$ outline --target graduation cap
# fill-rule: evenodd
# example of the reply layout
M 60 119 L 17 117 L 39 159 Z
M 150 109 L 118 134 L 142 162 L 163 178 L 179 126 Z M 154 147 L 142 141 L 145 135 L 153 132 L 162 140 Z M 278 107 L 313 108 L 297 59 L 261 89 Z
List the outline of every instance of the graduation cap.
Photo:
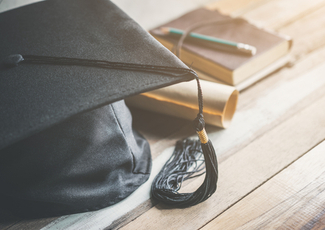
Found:
M 0 62 L 0 202 L 0 206 L 11 210 L 20 215 L 45 216 L 60 215 L 95 210 L 115 204 L 129 195 L 149 178 L 151 167 L 151 157 L 148 142 L 132 126 L 132 117 L 123 100 L 126 97 L 183 81 L 194 79 L 197 75 L 166 49 L 116 6 L 108 0 L 50 0 L 26 6 L 0 14 Z M 200 187 L 196 193 L 182 194 L 166 186 L 165 179 L 166 170 L 155 182 L 152 191 L 153 197 L 168 204 L 184 207 L 203 201 L 215 191 L 216 180 Z M 195 125 L 201 139 L 204 156 L 209 158 L 210 166 L 206 163 L 207 174 L 212 170 L 217 176 L 216 161 L 214 151 L 206 136 L 202 114 L 202 97 L 200 93 L 200 111 Z M 166 164 L 167 169 L 180 167 L 177 162 L 176 167 Z M 188 160 L 187 167 L 193 165 L 193 160 Z

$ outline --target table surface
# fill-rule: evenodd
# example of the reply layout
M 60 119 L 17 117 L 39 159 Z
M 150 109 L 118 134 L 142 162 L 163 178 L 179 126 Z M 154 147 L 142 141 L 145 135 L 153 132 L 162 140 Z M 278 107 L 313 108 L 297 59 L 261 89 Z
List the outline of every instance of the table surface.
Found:
M 149 199 L 150 184 L 146 184 L 120 204 L 99 211 L 60 217 L 31 220 L 23 220 L 7 214 L 4 210 L 0 211 L 0 229 L 147 229 L 276 229 L 325 229 L 325 77 L 325 0 L 220 0 L 213 3 L 209 0 L 209 6 L 229 15 L 243 17 L 256 24 L 293 37 L 290 65 L 284 67 L 240 93 L 238 108 L 231 125 L 227 130 L 208 126 L 207 130 L 217 152 L 219 163 L 219 179 L 217 192 L 205 202 L 190 208 L 182 209 L 164 209 Z M 154 160 L 153 173 L 170 153 L 176 140 L 194 134 L 187 121 L 158 114 L 133 109 L 134 125 L 150 142 Z M 185 1 L 178 2 L 168 15 L 161 13 L 156 20 L 157 25 L 196 7 L 203 3 L 193 0 L 190 5 Z M 116 1 L 119 5 L 147 29 L 154 26 L 151 22 L 146 24 L 148 18 L 134 8 L 131 4 L 152 4 L 152 1 L 132 1 L 129 6 L 126 1 Z M 186 184 L 186 189 L 196 189 L 200 184 L 203 178 L 198 178 Z M 165 10 L 175 1 L 164 1 Z M 173 9 L 178 7 L 179 11 Z

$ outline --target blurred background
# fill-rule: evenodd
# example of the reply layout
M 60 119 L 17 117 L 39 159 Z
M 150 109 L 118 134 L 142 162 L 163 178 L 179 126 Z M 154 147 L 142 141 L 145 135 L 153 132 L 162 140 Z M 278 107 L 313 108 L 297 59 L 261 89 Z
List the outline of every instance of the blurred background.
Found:
M 122 9 L 145 29 L 147 30 L 155 27 L 172 19 L 177 17 L 182 14 L 189 11 L 212 2 L 217 2 L 213 0 L 154 0 L 111 0 Z M 0 12 L 2 12 L 21 6 L 41 1 L 42 0 L 0 0 Z

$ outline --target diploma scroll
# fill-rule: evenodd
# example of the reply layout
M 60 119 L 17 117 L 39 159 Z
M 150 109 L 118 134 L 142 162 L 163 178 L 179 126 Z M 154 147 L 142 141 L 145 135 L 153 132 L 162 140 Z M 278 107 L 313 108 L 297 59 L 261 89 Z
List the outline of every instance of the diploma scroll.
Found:
M 198 95 L 197 84 L 195 80 L 189 82 L 185 82 L 137 95 L 126 99 L 127 104 L 131 106 L 147 110 L 165 114 L 191 120 L 195 118 L 198 112 Z M 228 127 L 235 112 L 239 93 L 234 87 L 208 81 L 200 80 L 203 93 L 204 109 L 203 108 L 205 122 L 208 124 L 224 128 Z

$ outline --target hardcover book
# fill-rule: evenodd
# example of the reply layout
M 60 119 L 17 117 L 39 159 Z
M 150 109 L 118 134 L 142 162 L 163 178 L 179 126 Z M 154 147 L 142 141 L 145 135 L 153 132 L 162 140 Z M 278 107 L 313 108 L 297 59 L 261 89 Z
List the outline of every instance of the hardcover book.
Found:
M 243 19 L 238 18 L 233 20 L 230 16 L 223 15 L 216 10 L 210 10 L 206 8 L 199 8 L 163 25 L 151 30 L 150 33 L 160 42 L 171 51 L 175 51 L 175 46 L 180 38 L 166 33 L 161 29 L 164 27 L 175 28 L 185 31 L 195 24 L 199 23 L 203 23 L 203 25 L 191 32 L 214 37 L 230 41 L 244 43 L 254 46 L 257 50 L 256 54 L 251 56 L 234 52 L 230 52 L 197 44 L 186 38 L 181 48 L 180 57 L 183 62 L 202 72 L 201 78 L 209 80 L 216 79 L 230 85 L 236 86 L 243 83 L 249 78 L 253 77 L 255 81 L 284 65 L 288 60 L 287 55 L 290 49 L 292 42 L 290 38 L 259 28 Z M 204 22 L 219 21 L 228 20 L 229 22 L 222 24 L 216 24 L 204 25 Z

